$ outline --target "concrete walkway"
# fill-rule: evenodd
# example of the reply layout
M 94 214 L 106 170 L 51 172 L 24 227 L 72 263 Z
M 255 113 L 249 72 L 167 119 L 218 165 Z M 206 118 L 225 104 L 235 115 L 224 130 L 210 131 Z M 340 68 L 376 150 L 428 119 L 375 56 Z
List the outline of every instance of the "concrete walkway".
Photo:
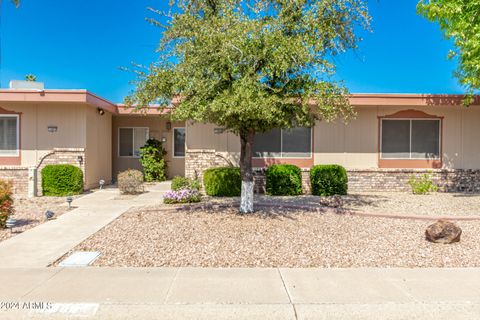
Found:
M 480 269 L 278 269 L 274 268 L 258 269 L 165 268 L 86 268 L 0 269 L 0 302 L 18 301 L 20 305 L 3 306 L 0 311 L 0 319 L 134 319 L 326 319 L 369 319 L 480 319 Z M 33 309 L 32 303 L 37 303 L 37 310 Z
M 146 187 L 146 193 L 136 196 L 120 196 L 117 188 L 109 188 L 93 192 L 75 200 L 71 205 L 77 208 L 53 220 L 49 221 L 7 240 L 0 242 L 0 267 L 24 267 L 28 268 L 45 267 L 59 258 L 75 246 L 131 208 L 137 206 L 152 205 L 156 203 L 161 203 L 163 193 L 170 188 L 170 183 L 166 182 Z

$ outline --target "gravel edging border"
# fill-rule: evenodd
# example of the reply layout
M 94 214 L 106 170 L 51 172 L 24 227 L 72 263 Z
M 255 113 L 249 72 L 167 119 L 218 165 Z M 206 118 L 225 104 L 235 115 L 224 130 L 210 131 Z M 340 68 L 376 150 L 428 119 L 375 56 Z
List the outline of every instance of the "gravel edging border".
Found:
M 301 210 L 320 213 L 331 212 L 338 214 L 342 214 L 360 216 L 378 218 L 405 219 L 403 220 L 446 220 L 469 221 L 480 221 L 480 216 L 445 216 L 409 215 L 393 214 L 381 213 L 365 212 L 345 209 L 320 206 L 300 205 L 282 205 L 267 203 L 255 203 L 255 207 Z M 239 206 L 238 202 L 230 204 L 191 204 L 167 208 L 167 210 L 180 211 L 189 211 L 211 209 L 218 210 L 216 209 L 230 208 Z

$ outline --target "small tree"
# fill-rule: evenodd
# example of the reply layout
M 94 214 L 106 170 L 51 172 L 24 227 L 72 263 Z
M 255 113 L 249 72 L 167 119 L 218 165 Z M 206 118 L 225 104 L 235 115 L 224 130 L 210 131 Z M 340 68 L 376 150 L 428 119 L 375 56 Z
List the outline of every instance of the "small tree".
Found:
M 252 150 L 255 134 L 278 128 L 291 128 L 297 126 L 312 126 L 318 120 L 332 120 L 338 117 L 348 119 L 355 113 L 349 104 L 345 87 L 331 78 L 336 69 L 332 57 L 351 48 L 355 48 L 358 38 L 355 33 L 357 26 L 368 28 L 370 18 L 363 0 L 330 0 L 318 1 L 296 0 L 172 0 L 173 12 L 163 34 L 160 46 L 161 58 L 146 71 L 138 70 L 139 76 L 136 89 L 126 100 L 127 105 L 137 105 L 139 109 L 153 102 L 168 104 L 177 96 L 171 115 L 173 119 L 212 123 L 225 128 L 239 136 L 241 144 L 240 159 L 242 186 L 240 212 L 253 212 L 253 191 Z M 150 19 L 153 23 L 162 26 L 156 20 Z
M 37 79 L 36 75 L 32 74 L 29 74 L 25 76 L 25 80 L 28 81 L 35 82 Z
M 480 0 L 421 0 L 417 6 L 418 12 L 430 21 L 438 23 L 446 38 L 453 40 L 456 49 L 449 52 L 449 59 L 458 58 L 458 68 L 455 74 L 459 81 L 467 90 L 469 95 L 465 101 L 466 105 L 472 103 L 475 90 L 480 90 Z
M 143 168 L 145 181 L 149 182 L 156 181 L 162 181 L 166 180 L 166 175 L 167 165 L 165 159 L 166 152 L 162 145 L 161 141 L 154 139 L 149 139 L 146 143 L 140 150 L 140 162 Z

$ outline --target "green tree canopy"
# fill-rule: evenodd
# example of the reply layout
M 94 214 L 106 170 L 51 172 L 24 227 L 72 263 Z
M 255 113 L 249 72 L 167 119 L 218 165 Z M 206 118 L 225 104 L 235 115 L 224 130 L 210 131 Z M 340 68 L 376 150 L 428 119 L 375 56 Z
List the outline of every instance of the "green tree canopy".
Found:
M 135 90 L 126 100 L 126 104 L 144 107 L 153 102 L 170 103 L 173 97 L 178 97 L 172 112 L 172 119 L 212 123 L 224 127 L 241 137 L 241 150 L 240 164 L 243 182 L 251 182 L 253 178 L 251 168 L 252 146 L 255 133 L 268 131 L 274 128 L 288 128 L 298 126 L 312 126 L 316 120 L 348 119 L 355 114 L 347 99 L 347 91 L 343 84 L 334 80 L 335 69 L 334 56 L 356 47 L 359 38 L 356 34 L 357 27 L 368 28 L 370 19 L 364 0 L 196 0 L 171 0 L 172 14 L 165 27 L 155 19 L 151 22 L 165 28 L 159 49 L 160 55 L 159 60 L 151 65 L 148 71 L 138 71 L 139 76 Z
M 466 87 L 471 95 L 476 90 L 480 89 L 480 0 L 423 0 L 418 3 L 417 8 L 418 12 L 430 21 L 438 23 L 446 38 L 453 39 L 455 47 L 449 54 L 449 58 L 458 58 L 458 68 L 455 74 L 462 85 Z

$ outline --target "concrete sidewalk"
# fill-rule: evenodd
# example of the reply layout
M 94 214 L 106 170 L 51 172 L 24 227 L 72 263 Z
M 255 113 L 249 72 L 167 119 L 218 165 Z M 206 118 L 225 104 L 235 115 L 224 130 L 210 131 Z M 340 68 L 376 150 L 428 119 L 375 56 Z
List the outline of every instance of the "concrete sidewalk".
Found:
M 0 281 L 2 285 L 0 302 L 20 301 L 19 305 L 9 309 L 4 306 L 0 312 L 0 319 L 133 319 L 326 319 L 330 320 L 341 319 L 480 319 L 480 269 L 275 269 L 151 268 L 90 268 L 77 268 L 0 269 Z M 32 303 L 37 303 L 38 310 L 32 310 Z
M 59 258 L 71 249 L 96 232 L 125 212 L 133 207 L 151 205 L 162 202 L 164 192 L 170 188 L 170 182 L 147 186 L 145 193 L 134 197 L 119 198 L 118 188 L 110 188 L 99 190 L 75 200 L 72 205 L 75 209 L 55 219 L 42 224 L 4 241 L 0 242 L 0 267 L 24 267 L 28 268 L 45 267 Z

